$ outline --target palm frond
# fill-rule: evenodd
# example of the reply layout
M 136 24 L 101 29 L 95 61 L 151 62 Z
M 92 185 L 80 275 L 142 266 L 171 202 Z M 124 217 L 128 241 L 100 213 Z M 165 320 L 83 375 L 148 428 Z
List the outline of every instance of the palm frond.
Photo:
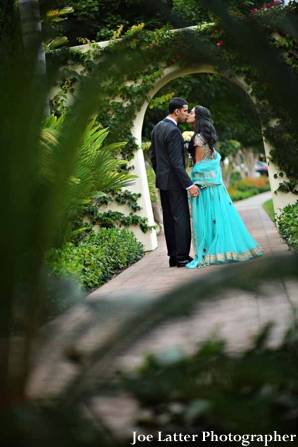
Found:
M 103 144 L 109 132 L 107 128 L 102 129 L 94 117 L 87 125 L 70 161 L 72 174 L 68 179 L 64 203 L 59 211 L 60 219 L 55 228 L 53 238 L 55 245 L 66 241 L 72 233 L 70 223 L 86 204 L 90 202 L 95 195 L 111 189 L 120 189 L 132 184 L 136 177 L 122 168 L 127 162 L 121 159 L 119 150 L 126 142 L 113 143 L 105 147 Z M 40 137 L 40 150 L 38 162 L 38 177 L 40 184 L 50 185 L 56 181 L 57 169 L 64 155 L 61 146 L 63 127 L 65 116 L 58 118 L 51 116 L 45 118 Z

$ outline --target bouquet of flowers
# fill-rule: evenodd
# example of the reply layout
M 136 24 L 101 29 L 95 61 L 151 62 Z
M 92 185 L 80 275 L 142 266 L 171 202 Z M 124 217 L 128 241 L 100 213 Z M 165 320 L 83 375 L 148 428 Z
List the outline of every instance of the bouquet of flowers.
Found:
M 194 134 L 194 132 L 192 131 L 186 131 L 182 133 L 182 136 L 184 140 L 184 146 L 185 150 L 188 150 L 189 143 L 191 139 Z M 189 165 L 190 167 L 193 166 L 193 161 L 191 156 L 188 152 Z
M 191 139 L 194 134 L 194 132 L 192 131 L 186 131 L 182 133 L 182 136 L 184 140 L 184 145 L 185 143 L 186 148 L 188 148 L 189 143 Z

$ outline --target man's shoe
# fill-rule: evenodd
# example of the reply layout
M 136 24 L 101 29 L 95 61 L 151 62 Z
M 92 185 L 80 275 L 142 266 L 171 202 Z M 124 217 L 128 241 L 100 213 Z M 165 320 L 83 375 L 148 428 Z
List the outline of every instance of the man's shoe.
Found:
M 190 262 L 194 259 L 193 258 L 189 256 L 190 257 L 185 258 L 187 259 L 177 260 L 176 264 L 178 268 L 180 267 L 184 267 Z
M 169 267 L 173 267 L 177 266 L 177 264 L 176 257 L 174 256 L 170 256 L 169 261 Z

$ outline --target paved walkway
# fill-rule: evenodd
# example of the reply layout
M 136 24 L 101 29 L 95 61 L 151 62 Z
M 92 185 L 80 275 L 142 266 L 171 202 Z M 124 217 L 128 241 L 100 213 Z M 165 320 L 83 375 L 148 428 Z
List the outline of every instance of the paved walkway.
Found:
M 89 296 L 92 300 L 101 297 L 107 297 L 112 298 L 130 294 L 131 292 L 142 295 L 151 294 L 155 296 L 164 293 L 197 277 L 208 274 L 221 268 L 221 266 L 214 266 L 203 269 L 190 270 L 181 268 L 169 268 L 166 253 L 165 238 L 161 236 L 158 241 L 159 247 L 155 251 L 148 254 L 140 261 L 126 270 Z M 277 252 L 286 251 L 287 247 L 278 234 L 275 226 L 262 207 L 262 203 L 271 198 L 271 192 L 268 192 L 237 203 L 237 208 L 251 233 L 264 249 L 267 256 Z
M 163 294 L 196 278 L 212 275 L 224 267 L 212 266 L 202 269 L 193 270 L 169 268 L 164 238 L 159 236 L 159 247 L 154 251 L 91 294 L 84 303 L 76 306 L 53 322 L 52 326 L 56 335 L 39 354 L 27 392 L 33 397 L 58 393 L 77 372 L 77 367 L 64 355 L 74 347 L 85 360 L 111 333 L 122 317 L 121 313 L 102 318 L 92 315 L 92 306 L 116 302 L 120 297 L 124 303 L 124 296 L 135 296 L 139 302 L 160 298 Z M 277 343 L 281 338 L 293 314 L 293 306 L 298 304 L 298 286 L 289 280 L 282 283 L 268 284 L 264 286 L 270 295 L 270 299 L 263 299 L 261 295 L 240 292 L 235 290 L 227 291 L 219 300 L 206 303 L 191 315 L 171 322 L 158 328 L 147 337 L 132 347 L 117 362 L 117 368 L 130 369 L 138 365 L 142 360 L 144 353 L 150 352 L 161 353 L 170 348 L 182 349 L 187 352 L 193 352 L 201 342 L 216 332 L 227 340 L 229 349 L 236 352 L 248 346 L 252 336 L 268 321 L 272 319 L 276 323 L 271 343 Z M 280 238 L 274 225 L 260 205 L 271 197 L 271 193 L 265 193 L 237 204 L 240 213 L 252 235 L 261 244 L 265 251 L 264 257 L 269 257 L 276 253 L 287 252 L 287 246 Z M 96 404 L 96 411 L 104 413 L 108 419 L 115 420 L 115 405 L 100 399 Z M 122 417 L 119 430 L 124 430 L 128 422 Z M 125 414 L 129 412 L 127 400 L 124 399 Z M 117 406 L 122 407 L 118 401 Z

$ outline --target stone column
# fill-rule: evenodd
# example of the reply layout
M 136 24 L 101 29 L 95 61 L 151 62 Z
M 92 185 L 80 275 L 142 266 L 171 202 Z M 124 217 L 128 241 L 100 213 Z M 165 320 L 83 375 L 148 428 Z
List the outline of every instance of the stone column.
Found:
M 279 173 L 280 171 L 272 162 L 268 162 L 268 171 L 273 200 L 274 210 L 277 215 L 279 215 L 284 207 L 289 204 L 295 204 L 297 201 L 297 196 L 289 192 L 289 193 L 278 192 L 277 194 L 274 193 L 277 189 L 282 181 L 286 181 L 287 179 L 286 174 L 282 177 L 275 178 L 274 175 Z M 264 139 L 264 146 L 267 160 L 269 159 L 271 150 L 273 150 L 273 146 L 269 142 Z
M 142 210 L 135 213 L 148 219 L 148 225 L 155 225 L 151 203 L 148 184 L 143 152 L 140 148 L 135 154 L 133 160 L 129 163 L 135 167 L 132 173 L 138 176 L 134 185 L 126 188 L 127 189 L 134 193 L 141 193 L 141 197 L 138 202 Z M 133 231 L 138 240 L 142 242 L 145 248 L 145 251 L 151 251 L 158 247 L 156 231 L 154 230 L 147 233 L 143 233 L 140 228 L 133 227 Z M 132 134 L 135 138 L 138 146 L 141 147 L 142 141 L 142 130 L 144 114 L 148 104 L 144 104 L 142 111 L 138 113 L 133 123 Z

